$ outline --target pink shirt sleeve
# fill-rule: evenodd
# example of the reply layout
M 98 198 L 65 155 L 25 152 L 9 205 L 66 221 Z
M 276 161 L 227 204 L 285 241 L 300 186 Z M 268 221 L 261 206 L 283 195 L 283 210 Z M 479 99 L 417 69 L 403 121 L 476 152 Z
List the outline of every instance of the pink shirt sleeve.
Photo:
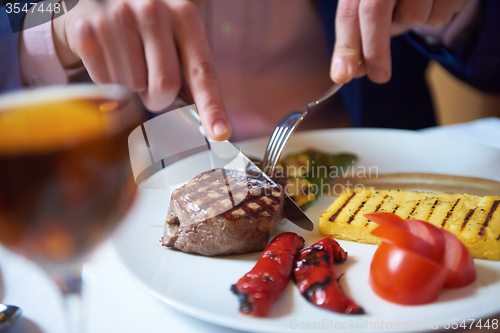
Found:
M 31 86 L 40 85 L 63 84 L 67 84 L 67 79 L 65 71 L 57 56 L 53 42 L 52 33 L 52 23 L 51 21 L 26 30 L 22 34 L 20 48 L 20 61 L 22 81 L 26 85 Z
M 50 21 L 23 31 L 21 35 L 20 52 L 20 58 L 21 78 L 24 85 L 29 86 L 64 84 L 68 83 L 68 77 L 83 69 L 83 66 L 73 69 L 65 69 L 62 65 L 57 55 L 53 41 L 52 28 L 52 21 Z M 25 26 L 29 24 L 30 16 L 29 11 L 25 18 Z

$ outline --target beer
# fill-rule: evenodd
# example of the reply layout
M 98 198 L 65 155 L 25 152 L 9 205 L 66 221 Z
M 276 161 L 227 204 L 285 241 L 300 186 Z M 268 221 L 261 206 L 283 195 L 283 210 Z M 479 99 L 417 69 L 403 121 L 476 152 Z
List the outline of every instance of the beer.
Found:
M 130 97 L 119 90 L 109 89 L 105 93 L 95 86 L 84 85 L 66 88 L 50 88 L 0 97 L 0 241 L 3 245 L 36 261 L 63 264 L 78 260 L 91 249 L 108 236 L 123 217 L 131 205 L 137 188 L 133 179 L 128 152 L 128 134 L 144 120 Z

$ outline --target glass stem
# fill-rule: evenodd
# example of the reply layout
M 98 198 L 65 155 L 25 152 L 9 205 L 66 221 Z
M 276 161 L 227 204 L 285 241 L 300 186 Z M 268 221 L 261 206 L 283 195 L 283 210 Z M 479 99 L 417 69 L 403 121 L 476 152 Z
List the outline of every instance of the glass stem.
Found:
M 64 313 L 66 325 L 66 333 L 85 333 L 86 331 L 84 309 L 82 295 L 83 280 L 82 279 L 82 266 L 80 262 L 74 266 L 68 267 L 62 272 L 55 273 L 53 269 L 51 273 L 53 279 L 61 291 L 63 298 Z
M 81 296 L 81 290 L 77 292 L 65 293 L 63 294 L 64 306 L 64 312 L 66 323 L 67 333 L 82 333 L 86 332 L 83 312 L 84 310 L 82 295 Z

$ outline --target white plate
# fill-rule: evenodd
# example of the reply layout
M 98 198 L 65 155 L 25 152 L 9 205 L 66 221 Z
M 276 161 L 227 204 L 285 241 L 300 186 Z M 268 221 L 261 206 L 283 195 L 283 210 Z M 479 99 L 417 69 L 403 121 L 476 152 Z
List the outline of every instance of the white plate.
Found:
M 340 315 L 314 307 L 303 298 L 292 283 L 275 305 L 269 318 L 261 319 L 239 315 L 237 298 L 229 291 L 231 285 L 253 267 L 261 253 L 213 258 L 178 252 L 159 246 L 169 201 L 166 190 L 142 190 L 131 214 L 113 240 L 115 248 L 124 265 L 147 291 L 168 304 L 195 317 L 220 325 L 241 330 L 269 332 L 324 331 L 339 329 L 346 331 L 364 330 L 371 331 L 413 331 L 428 330 L 438 327 L 443 328 L 466 319 L 477 319 L 500 313 L 500 262 L 476 260 L 478 276 L 477 282 L 471 286 L 456 290 L 446 290 L 442 292 L 438 301 L 432 304 L 421 306 L 400 306 L 385 301 L 374 294 L 368 285 L 368 270 L 376 246 L 343 241 L 339 242 L 349 253 L 348 262 L 336 266 L 338 274 L 345 273 L 341 283 L 345 291 L 367 311 L 366 315 Z M 395 130 L 347 129 L 304 132 L 296 134 L 288 145 L 288 151 L 299 151 L 310 147 L 331 152 L 354 152 L 359 158 L 355 168 L 377 168 L 379 173 L 398 172 L 431 172 L 481 177 L 500 180 L 500 151 L 468 143 L 430 138 L 421 133 Z M 279 227 L 278 232 L 291 231 L 301 234 L 306 240 L 306 247 L 322 238 L 317 228 L 309 234 L 287 221 Z M 335 198 L 324 196 L 306 211 L 309 216 L 317 225 L 320 213 L 330 205 Z M 262 156 L 267 141 L 262 139 L 245 142 L 239 145 L 247 155 Z

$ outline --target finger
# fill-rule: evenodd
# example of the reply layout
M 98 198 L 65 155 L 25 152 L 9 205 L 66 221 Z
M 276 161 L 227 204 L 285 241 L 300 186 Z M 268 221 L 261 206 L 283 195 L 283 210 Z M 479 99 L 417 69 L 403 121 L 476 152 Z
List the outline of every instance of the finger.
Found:
M 332 64 L 330 73 L 331 77 L 335 82 L 342 83 L 346 83 L 352 80 L 358 69 L 358 65 L 362 57 L 361 40 L 361 34 L 358 13 L 359 0 L 339 0 L 338 4 L 335 24 L 336 38 L 332 60 Z
M 87 70 L 92 81 L 99 84 L 105 84 L 111 82 L 107 67 L 106 68 L 105 60 L 96 32 L 92 24 L 89 20 L 81 19 L 80 21 L 75 23 L 75 29 L 69 32 L 68 41 L 70 41 L 70 47 L 82 60 L 82 62 Z
M 432 10 L 433 4 L 433 0 L 399 0 L 396 5 L 393 16 L 393 22 L 405 28 L 413 28 L 418 27 L 425 24 L 429 17 Z
M 359 66 L 354 76 L 355 78 L 359 78 L 365 76 L 366 74 L 366 65 L 364 61 L 362 61 Z
M 153 111 L 159 111 L 171 104 L 178 92 L 181 84 L 181 78 L 178 57 L 171 25 L 172 23 L 169 13 L 163 2 L 159 0 L 144 0 L 137 3 L 138 20 L 143 43 L 148 75 L 148 86 L 147 91 L 142 92 L 140 95 L 147 108 Z
M 125 84 L 131 91 L 140 92 L 147 89 L 147 70 L 143 47 L 138 31 L 138 26 L 131 8 L 128 3 L 122 2 L 114 8 L 112 17 L 115 23 L 114 26 L 113 35 L 117 43 L 117 46 L 120 51 L 121 64 L 123 65 L 121 71 L 124 75 Z
M 215 140 L 223 140 L 228 139 L 231 134 L 231 128 L 228 121 L 217 78 L 215 67 L 205 33 L 203 25 L 198 15 L 195 5 L 190 2 L 179 2 L 174 9 L 176 13 L 175 18 L 175 29 L 176 39 L 179 45 L 179 49 L 184 72 L 199 112 L 202 124 L 208 135 Z
M 466 2 L 465 0 L 434 0 L 431 12 L 428 19 L 427 24 L 434 26 L 441 26 L 446 23 L 450 21 L 457 12 L 462 9 Z
M 121 53 L 118 45 L 116 36 L 113 35 L 112 26 L 109 20 L 108 12 L 104 15 L 96 18 L 94 22 L 94 26 L 101 49 L 111 82 L 124 85 L 126 84 L 126 76 L 123 67 Z
M 372 81 L 376 83 L 385 83 L 390 79 L 391 73 L 390 31 L 392 20 L 393 9 L 395 5 L 395 0 L 364 0 L 360 2 L 359 12 L 363 51 L 364 59 L 367 69 L 367 74 Z

